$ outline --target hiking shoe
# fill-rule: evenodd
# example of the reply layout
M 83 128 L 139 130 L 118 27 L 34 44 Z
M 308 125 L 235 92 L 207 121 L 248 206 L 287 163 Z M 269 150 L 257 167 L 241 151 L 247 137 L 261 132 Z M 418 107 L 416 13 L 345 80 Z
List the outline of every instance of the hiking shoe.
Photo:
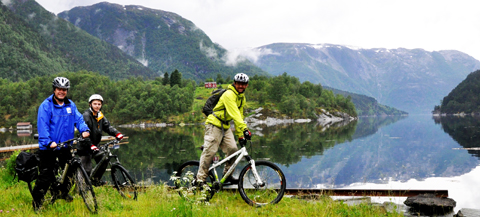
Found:
M 202 187 L 204 185 L 204 181 L 195 179 L 193 181 L 192 179 L 191 186 L 194 187 Z
M 238 178 L 234 178 L 233 175 L 231 175 L 228 177 L 227 178 L 223 184 L 224 185 L 234 185 L 239 183 L 239 179 Z
M 40 202 L 38 202 L 32 201 L 32 205 L 35 213 L 39 212 L 42 206 Z

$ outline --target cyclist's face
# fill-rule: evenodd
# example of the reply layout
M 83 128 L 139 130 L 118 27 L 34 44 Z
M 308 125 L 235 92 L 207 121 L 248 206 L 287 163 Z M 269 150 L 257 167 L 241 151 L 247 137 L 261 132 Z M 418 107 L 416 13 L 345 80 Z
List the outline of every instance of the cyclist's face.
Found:
M 236 82 L 234 82 L 235 88 L 239 93 L 243 93 L 248 86 L 248 83 Z
M 100 110 L 102 106 L 102 102 L 99 100 L 93 100 L 91 103 L 91 107 L 94 112 L 98 113 Z
M 54 93 L 55 97 L 60 100 L 63 100 L 66 96 L 68 92 L 68 89 L 59 88 L 55 88 Z

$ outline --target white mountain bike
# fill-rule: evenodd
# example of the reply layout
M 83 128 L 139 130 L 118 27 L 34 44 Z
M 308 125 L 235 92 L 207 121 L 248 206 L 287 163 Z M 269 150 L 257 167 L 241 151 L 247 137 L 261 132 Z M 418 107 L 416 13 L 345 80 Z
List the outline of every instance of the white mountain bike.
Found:
M 283 197 L 286 187 L 286 180 L 284 175 L 280 168 L 274 164 L 268 161 L 255 161 L 249 156 L 245 146 L 241 145 L 241 149 L 219 162 L 213 163 L 209 169 L 209 173 L 206 181 L 209 189 L 205 199 L 207 201 L 213 197 L 214 193 L 221 190 L 226 179 L 232 174 L 234 169 L 240 161 L 244 158 L 249 162 L 241 171 L 239 177 L 238 190 L 245 202 L 253 206 L 261 206 L 278 203 Z M 199 194 L 199 189 L 192 185 L 192 181 L 180 181 L 188 174 L 195 179 L 199 166 L 199 161 L 188 161 L 180 166 L 176 173 L 179 181 L 175 181 L 175 186 L 179 191 L 179 195 L 190 201 Z M 224 176 L 220 179 L 215 169 L 235 157 L 237 157 L 234 163 Z

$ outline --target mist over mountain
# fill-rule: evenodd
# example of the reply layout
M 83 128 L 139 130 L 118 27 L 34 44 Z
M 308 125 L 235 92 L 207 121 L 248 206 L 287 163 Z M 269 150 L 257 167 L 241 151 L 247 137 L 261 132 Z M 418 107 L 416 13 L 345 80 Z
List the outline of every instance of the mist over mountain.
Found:
M 410 113 L 430 113 L 434 106 L 471 72 L 480 68 L 480 62 L 467 54 L 457 51 L 449 50 L 429 52 L 422 49 L 386 49 L 382 48 L 374 49 L 361 49 L 338 45 L 328 44 L 282 43 L 275 43 L 256 48 L 252 51 L 257 54 L 252 61 L 262 69 L 274 75 L 280 74 L 284 72 L 297 77 L 302 81 L 309 81 L 338 89 L 374 97 L 379 103 L 394 107 Z
M 172 73 L 176 68 L 182 73 L 183 77 L 202 81 L 208 78 L 216 78 L 218 73 L 225 77 L 231 77 L 239 71 L 251 75 L 268 75 L 264 71 L 253 64 L 245 58 L 231 59 L 226 50 L 219 45 L 212 42 L 208 36 L 192 22 L 174 13 L 160 10 L 150 9 L 142 6 L 130 5 L 125 6 L 106 2 L 102 2 L 91 6 L 81 7 L 76 7 L 68 11 L 63 12 L 57 15 L 104 41 L 114 45 L 152 70 L 162 75 L 166 72 Z
M 121 51 L 120 49 L 93 36 L 46 10 L 36 2 L 32 0 L 11 0 L 2 2 L 0 19 L 4 22 L 0 22 L 1 34 L 0 56 L 4 56 L 0 65 L 0 73 L 2 77 L 14 80 L 26 80 L 39 75 L 53 74 L 59 72 L 85 70 L 98 72 L 114 79 L 120 79 L 135 76 L 143 76 L 151 79 L 156 75 L 152 71 Z

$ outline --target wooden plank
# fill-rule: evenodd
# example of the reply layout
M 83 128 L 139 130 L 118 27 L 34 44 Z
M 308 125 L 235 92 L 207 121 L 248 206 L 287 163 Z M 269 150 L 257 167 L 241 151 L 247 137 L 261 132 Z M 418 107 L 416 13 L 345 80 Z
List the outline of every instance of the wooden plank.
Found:
M 422 189 L 418 190 L 406 189 L 311 189 L 291 188 L 287 188 L 285 191 L 286 196 L 287 195 L 312 196 L 317 195 L 340 196 L 365 196 L 388 197 L 407 197 L 416 196 L 422 194 L 433 194 L 437 197 L 448 198 L 448 190 L 428 190 Z M 222 191 L 231 191 L 235 192 L 238 190 L 236 185 L 230 186 L 224 186 Z M 170 188 L 175 189 L 171 185 Z
M 308 194 L 306 195 L 317 194 L 325 194 L 331 196 L 367 196 L 390 197 L 408 197 L 415 196 L 421 194 L 434 194 L 438 197 L 448 197 L 448 190 L 415 190 L 409 189 L 411 190 L 405 189 L 297 189 L 293 188 L 291 189 L 286 189 L 287 194 L 295 195 Z
M 38 149 L 40 145 L 36 144 L 30 144 L 28 145 L 13 146 L 7 147 L 0 147 L 0 153 L 8 152 L 12 152 L 18 150 L 25 150 Z M 110 136 L 106 137 L 102 137 L 102 142 L 109 141 L 110 141 L 116 138 Z M 119 145 L 128 143 L 128 140 L 127 142 L 123 142 L 119 143 Z M 128 139 L 128 137 L 124 137 L 124 139 Z

